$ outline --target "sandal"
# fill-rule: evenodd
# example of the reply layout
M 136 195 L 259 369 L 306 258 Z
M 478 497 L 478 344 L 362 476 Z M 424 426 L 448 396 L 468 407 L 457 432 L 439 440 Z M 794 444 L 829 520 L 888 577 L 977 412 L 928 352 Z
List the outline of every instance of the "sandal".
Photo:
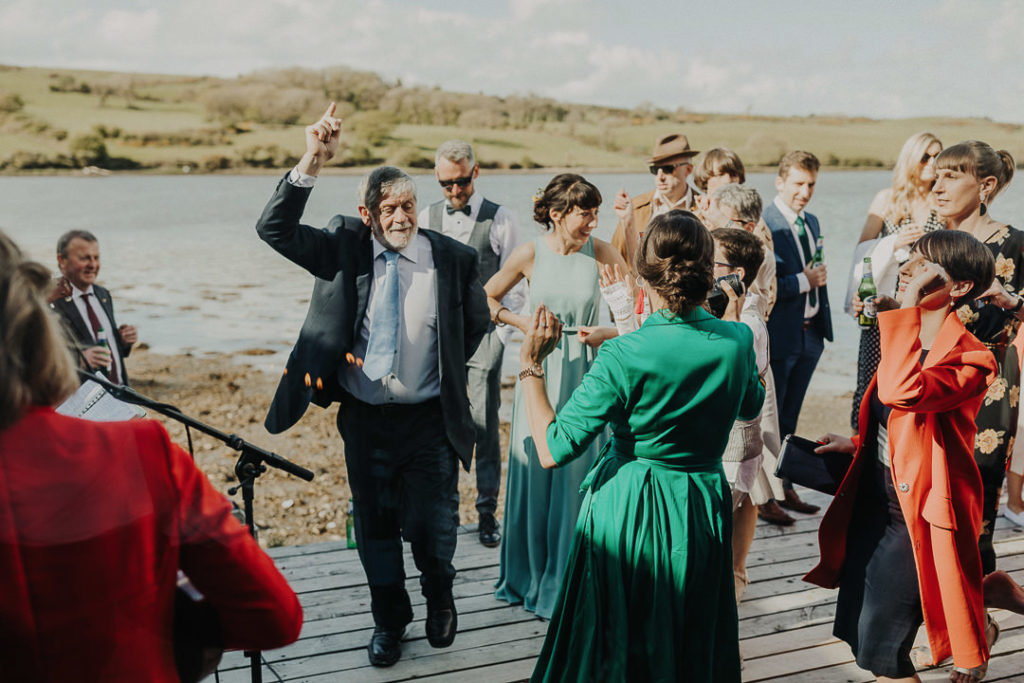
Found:
M 951 656 L 936 664 L 933 661 L 931 651 L 929 645 L 921 645 L 911 649 L 910 654 L 910 658 L 915 667 L 919 669 L 926 669 L 935 668 L 949 664 L 952 658 Z M 986 639 L 990 650 L 1000 636 L 1000 628 L 998 623 L 990 614 L 986 613 L 987 620 L 986 629 Z M 969 673 L 980 667 L 970 670 L 966 670 L 954 667 L 954 671 L 962 673 Z M 991 629 L 992 637 L 988 638 Z M 981 680 L 980 677 L 974 680 Z
M 952 672 L 957 673 L 965 674 L 969 676 L 971 681 L 980 681 L 984 679 L 987 673 L 987 663 L 969 669 L 961 667 L 953 667 Z

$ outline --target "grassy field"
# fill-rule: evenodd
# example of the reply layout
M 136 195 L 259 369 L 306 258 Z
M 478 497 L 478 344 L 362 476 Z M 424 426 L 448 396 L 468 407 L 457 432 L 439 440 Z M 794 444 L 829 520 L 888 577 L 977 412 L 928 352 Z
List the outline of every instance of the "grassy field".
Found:
M 361 146 L 371 158 L 404 164 L 428 164 L 438 143 L 456 136 L 473 142 L 482 163 L 504 168 L 567 167 L 632 170 L 641 168 L 656 136 L 682 130 L 698 150 L 723 145 L 735 150 L 752 167 L 774 164 L 785 151 L 797 148 L 813 151 L 825 164 L 846 167 L 891 165 L 906 137 L 927 129 L 948 144 L 965 139 L 982 139 L 1024 161 L 1022 126 L 981 119 L 916 119 L 882 120 L 834 117 L 765 117 L 709 114 L 678 114 L 671 120 L 641 119 L 624 110 L 595 119 L 591 116 L 573 124 L 565 121 L 532 124 L 527 128 L 487 128 L 397 123 L 380 140 L 361 140 L 348 133 L 344 142 L 348 148 Z M 210 117 L 204 98 L 220 89 L 233 87 L 234 81 L 210 78 L 9 67 L 0 67 L 0 97 L 17 95 L 23 105 L 18 112 L 0 113 L 0 167 L 12 156 L 28 153 L 52 157 L 71 154 L 73 140 L 103 127 L 120 133 L 102 140 L 110 157 L 126 158 L 152 169 L 176 173 L 185 163 L 195 168 L 241 168 L 249 164 L 246 151 L 255 148 L 277 148 L 279 160 L 302 151 L 301 125 L 262 124 L 244 120 L 230 125 Z M 54 92 L 50 86 L 89 83 L 90 92 Z M 10 164 L 2 172 L 22 172 L 26 170 Z M 150 138 L 146 144 L 130 136 Z

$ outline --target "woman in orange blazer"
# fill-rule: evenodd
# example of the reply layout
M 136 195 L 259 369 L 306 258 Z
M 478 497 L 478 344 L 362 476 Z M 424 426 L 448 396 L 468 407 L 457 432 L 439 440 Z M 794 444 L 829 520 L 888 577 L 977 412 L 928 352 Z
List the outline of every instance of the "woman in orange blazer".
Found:
M 914 246 L 911 259 L 900 269 L 899 309 L 880 313 L 881 362 L 860 406 L 858 437 L 854 440 L 832 434 L 822 437 L 820 451 L 854 452 L 854 460 L 819 528 L 820 562 L 804 579 L 824 587 L 840 587 L 833 633 L 850 644 L 858 664 L 882 680 L 919 681 L 909 654 L 923 619 L 936 663 L 952 654 L 955 667 L 950 680 L 966 682 L 983 678 L 990 653 L 982 594 L 982 570 L 977 541 L 981 524 L 982 484 L 973 456 L 975 417 L 997 367 L 992 354 L 965 329 L 953 307 L 982 293 L 992 281 L 994 265 L 990 252 L 966 232 L 940 231 L 924 235 Z M 890 299 L 881 309 L 897 305 Z

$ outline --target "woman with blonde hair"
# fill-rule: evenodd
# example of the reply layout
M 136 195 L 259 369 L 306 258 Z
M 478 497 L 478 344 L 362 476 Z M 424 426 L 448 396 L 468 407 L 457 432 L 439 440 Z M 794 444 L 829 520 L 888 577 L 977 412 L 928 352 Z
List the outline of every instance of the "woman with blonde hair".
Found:
M 934 160 L 942 150 L 942 143 L 932 133 L 922 132 L 910 137 L 903 145 L 893 170 L 893 186 L 879 191 L 872 200 L 859 242 L 875 241 L 869 248 L 860 250 L 872 259 L 872 274 L 879 294 L 890 296 L 894 295 L 899 266 L 909 258 L 909 247 L 923 234 L 946 227 L 945 222 L 937 213 L 931 191 L 935 178 Z M 880 352 L 878 327 L 862 328 L 859 347 L 857 383 L 853 398 L 850 426 L 856 431 L 859 406 L 865 390 L 878 365 Z M 859 262 L 854 264 L 854 280 L 860 282 L 863 264 Z M 858 316 L 862 307 L 856 296 L 850 310 Z
M 53 409 L 78 387 L 72 360 L 44 298 L 52 283 L 48 269 L 24 258 L 17 246 L 0 230 L 0 581 L 5 589 L 0 608 L 0 652 L 6 681 L 179 681 L 172 633 L 178 572 L 181 568 L 216 613 L 223 648 L 265 649 L 283 646 L 297 639 L 303 618 L 297 598 L 271 560 L 232 515 L 230 503 L 213 488 L 188 455 L 171 443 L 164 427 L 152 420 L 100 423 L 60 415 Z

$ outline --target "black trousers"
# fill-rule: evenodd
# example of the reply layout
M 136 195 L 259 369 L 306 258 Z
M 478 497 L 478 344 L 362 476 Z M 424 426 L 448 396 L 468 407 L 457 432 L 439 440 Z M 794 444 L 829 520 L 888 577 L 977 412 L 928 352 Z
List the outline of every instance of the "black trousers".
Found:
M 458 525 L 458 460 L 446 437 L 440 401 L 435 399 L 419 404 L 371 406 L 346 395 L 338 415 L 338 427 L 344 442 L 348 478 L 356 510 L 355 527 L 359 555 L 371 592 L 371 608 L 376 626 L 398 630 L 413 620 L 411 605 L 405 586 L 402 539 L 410 542 L 415 563 L 420 573 L 421 590 L 429 606 L 451 604 L 455 570 L 452 564 Z

